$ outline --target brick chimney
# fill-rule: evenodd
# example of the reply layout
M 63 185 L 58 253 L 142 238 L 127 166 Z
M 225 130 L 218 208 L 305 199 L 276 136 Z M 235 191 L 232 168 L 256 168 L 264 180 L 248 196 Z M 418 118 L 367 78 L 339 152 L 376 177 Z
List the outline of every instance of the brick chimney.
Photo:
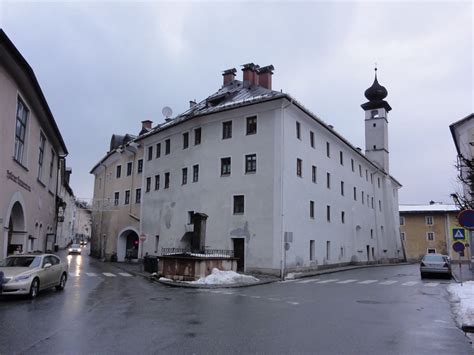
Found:
M 235 68 L 231 68 L 224 71 L 223 72 L 223 84 L 224 86 L 228 84 L 234 80 L 236 75 L 237 70 Z
M 255 63 L 250 63 L 242 65 L 243 76 L 243 80 L 244 84 L 251 85 L 258 85 L 258 77 L 256 71 L 259 67 L 260 66 L 253 64 Z
M 153 127 L 152 126 L 153 121 L 149 120 L 145 120 L 143 121 L 142 122 L 142 132 L 145 129 L 149 130 Z
M 263 87 L 267 89 L 272 90 L 272 77 L 274 68 L 273 65 L 269 65 L 258 69 L 257 71 L 258 75 L 258 84 Z

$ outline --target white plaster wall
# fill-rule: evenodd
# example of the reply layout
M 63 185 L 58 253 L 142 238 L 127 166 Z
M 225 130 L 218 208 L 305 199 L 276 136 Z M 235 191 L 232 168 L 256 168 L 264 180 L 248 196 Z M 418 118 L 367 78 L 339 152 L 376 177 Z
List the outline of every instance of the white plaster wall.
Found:
M 245 237 L 246 269 L 250 270 L 254 268 L 269 269 L 278 268 L 277 256 L 279 252 L 279 244 L 274 246 L 274 202 L 276 171 L 275 141 L 276 123 L 279 118 L 281 100 L 251 106 L 194 119 L 153 135 L 143 141 L 145 153 L 148 146 L 161 142 L 162 148 L 161 157 L 144 162 L 144 178 L 152 176 L 152 191 L 143 194 L 141 221 L 141 229 L 149 236 L 143 247 L 146 253 L 155 254 L 155 236 L 159 235 L 159 250 L 163 247 L 182 247 L 181 238 L 185 235 L 189 211 L 206 213 L 209 217 L 207 221 L 206 245 L 211 248 L 224 249 L 233 249 L 232 237 Z M 245 154 L 257 153 L 257 174 L 245 174 Z M 233 195 L 245 195 L 245 213 L 241 215 L 233 215 Z M 220 177 L 220 159 L 224 157 L 231 157 L 232 176 Z M 257 114 L 257 134 L 246 136 L 246 117 Z M 231 139 L 222 140 L 222 121 L 233 121 Z M 202 128 L 202 140 L 200 145 L 194 146 L 194 130 L 197 126 Z M 188 149 L 182 149 L 182 132 L 190 132 L 190 145 Z M 194 164 L 199 164 L 199 182 L 192 182 L 192 172 Z M 161 175 L 161 184 L 159 192 L 154 190 L 154 177 L 157 173 Z M 164 155 L 164 141 L 171 138 L 171 155 Z M 182 185 L 182 167 L 188 167 L 188 184 Z M 164 189 L 164 172 L 170 172 L 170 189 Z

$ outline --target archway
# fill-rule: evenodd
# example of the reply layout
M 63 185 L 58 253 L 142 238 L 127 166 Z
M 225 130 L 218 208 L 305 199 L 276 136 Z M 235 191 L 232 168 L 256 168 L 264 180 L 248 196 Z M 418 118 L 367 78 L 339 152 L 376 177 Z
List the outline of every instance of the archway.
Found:
M 22 206 L 18 201 L 13 204 L 11 211 L 10 216 L 8 223 L 7 238 L 7 255 L 12 254 L 16 251 L 26 251 L 26 242 L 25 238 L 26 232 L 24 211 Z
M 117 243 L 117 261 L 124 261 L 128 257 L 131 259 L 138 259 L 139 245 L 139 238 L 138 233 L 135 229 L 127 228 L 119 233 Z

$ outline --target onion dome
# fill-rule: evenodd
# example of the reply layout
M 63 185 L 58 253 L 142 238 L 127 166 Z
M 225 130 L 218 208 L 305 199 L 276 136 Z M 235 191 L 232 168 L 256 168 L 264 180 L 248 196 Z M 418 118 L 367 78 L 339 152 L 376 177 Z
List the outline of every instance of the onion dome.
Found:
M 377 77 L 377 68 L 375 68 L 375 78 L 373 83 L 371 87 L 366 90 L 364 94 L 366 98 L 370 101 L 378 101 L 382 100 L 387 97 L 388 93 L 385 87 L 380 85 L 378 82 Z

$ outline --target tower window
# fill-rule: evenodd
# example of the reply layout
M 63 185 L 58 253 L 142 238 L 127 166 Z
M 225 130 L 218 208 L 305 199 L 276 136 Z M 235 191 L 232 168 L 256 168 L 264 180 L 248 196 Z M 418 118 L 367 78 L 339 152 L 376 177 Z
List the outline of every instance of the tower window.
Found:
M 371 111 L 371 118 L 378 118 L 379 116 L 378 110 L 375 110 Z
M 376 123 L 373 123 L 373 127 L 376 127 Z

